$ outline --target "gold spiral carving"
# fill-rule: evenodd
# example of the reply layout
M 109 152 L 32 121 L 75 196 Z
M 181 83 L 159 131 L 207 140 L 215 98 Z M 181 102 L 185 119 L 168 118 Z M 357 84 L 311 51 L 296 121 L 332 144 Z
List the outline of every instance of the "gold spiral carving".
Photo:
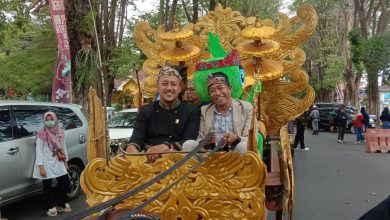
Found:
M 265 220 L 264 188 L 266 172 L 266 168 L 259 156 L 251 151 L 242 156 L 236 153 L 218 153 L 213 156 L 171 190 L 146 207 L 145 211 L 156 213 L 167 219 L 175 219 L 179 218 L 188 220 L 207 219 L 258 219 Z M 184 155 L 180 154 L 170 154 L 159 159 L 152 164 L 147 164 L 145 156 L 130 156 L 125 158 L 117 157 L 113 158 L 107 167 L 105 160 L 100 158 L 94 160 L 89 163 L 82 174 L 81 185 L 87 197 L 87 205 L 95 206 L 110 199 L 123 194 L 146 182 L 170 167 Z M 192 159 L 172 173 L 150 187 L 116 205 L 117 209 L 133 208 L 152 197 L 168 185 L 179 178 L 195 165 L 196 161 Z

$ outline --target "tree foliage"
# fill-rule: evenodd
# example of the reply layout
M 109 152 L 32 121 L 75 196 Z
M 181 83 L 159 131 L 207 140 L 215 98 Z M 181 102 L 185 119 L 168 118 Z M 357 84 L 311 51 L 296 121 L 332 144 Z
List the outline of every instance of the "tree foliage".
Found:
M 368 76 L 369 80 L 371 79 L 378 78 L 378 74 L 383 71 L 389 68 L 390 60 L 390 32 L 380 33 L 375 35 L 364 42 L 363 46 L 364 50 L 363 56 L 363 60 Z
M 360 32 L 360 30 L 356 28 L 354 28 L 350 30 L 348 34 L 349 41 L 351 45 L 351 52 L 352 56 L 351 60 L 353 64 L 354 64 L 356 68 L 358 73 L 360 74 L 362 73 L 364 69 L 363 58 L 364 50 L 363 45 L 363 41 Z
M 6 90 L 10 89 L 23 94 L 31 93 L 35 96 L 42 95 L 50 95 L 54 68 L 56 57 L 56 46 L 55 36 L 53 32 L 52 27 L 47 24 L 30 23 L 26 27 L 26 31 L 6 31 L 4 37 L 3 44 L 0 55 L 0 82 L 0 89 Z

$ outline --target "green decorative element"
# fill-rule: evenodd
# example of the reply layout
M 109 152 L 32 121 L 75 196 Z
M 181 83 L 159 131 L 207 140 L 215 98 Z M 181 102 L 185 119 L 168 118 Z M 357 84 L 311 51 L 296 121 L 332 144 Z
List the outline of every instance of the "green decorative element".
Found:
M 260 156 L 263 157 L 263 145 L 264 139 L 263 135 L 259 132 L 258 133 L 258 151 Z
M 254 88 L 256 83 L 254 84 L 253 84 L 250 92 L 248 96 L 246 101 L 251 102 L 249 103 L 253 104 L 253 98 L 255 91 L 255 89 Z M 260 81 L 258 81 L 257 88 L 257 93 L 260 93 L 262 90 L 262 85 Z
M 211 74 L 217 72 L 222 72 L 227 75 L 232 88 L 231 96 L 234 98 L 242 98 L 243 90 L 242 86 L 244 81 L 241 79 L 245 79 L 245 75 L 242 76 L 240 73 L 239 66 L 231 66 L 227 67 L 223 67 L 204 70 L 195 72 L 194 81 L 194 86 L 197 93 L 203 102 L 211 102 L 211 99 L 208 93 L 207 84 L 207 77 Z M 226 51 L 223 48 L 219 42 L 218 35 L 214 35 L 209 32 L 208 34 L 209 38 L 209 44 L 208 49 L 213 56 L 213 57 L 203 61 L 207 62 L 225 59 L 227 55 Z
M 218 34 L 213 35 L 211 32 L 208 32 L 209 45 L 207 48 L 213 56 L 215 58 L 222 58 L 222 59 L 227 56 L 227 53 L 220 43 L 219 41 Z

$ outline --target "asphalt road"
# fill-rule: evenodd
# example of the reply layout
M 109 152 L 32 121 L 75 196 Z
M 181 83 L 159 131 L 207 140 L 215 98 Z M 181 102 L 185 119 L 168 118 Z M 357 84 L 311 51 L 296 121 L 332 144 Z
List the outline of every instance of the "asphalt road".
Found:
M 306 146 L 310 148 L 310 151 L 295 151 L 294 164 L 296 193 L 295 202 L 294 219 L 299 220 L 347 220 L 358 219 L 367 211 L 375 206 L 390 195 L 390 153 L 365 153 L 365 144 L 354 145 L 355 135 L 347 133 L 345 139 L 346 143 L 342 144 L 337 143 L 337 133 L 322 132 L 318 135 L 313 135 L 307 130 L 305 134 L 306 142 Z
M 321 132 L 318 136 L 312 136 L 309 130 L 305 133 L 306 145 L 311 150 L 307 151 L 295 151 L 294 163 L 296 194 L 295 201 L 294 220 L 344 220 L 357 219 L 370 209 L 382 201 L 390 195 L 390 154 L 366 153 L 364 144 L 354 145 L 355 135 L 350 134 L 346 134 L 345 141 L 348 143 L 338 144 L 336 141 L 337 134 L 325 132 Z M 41 209 L 41 197 L 37 196 L 2 207 L 2 213 L 3 217 L 13 220 L 26 219 L 61 219 L 67 215 L 63 213 L 57 217 L 46 217 L 44 212 Z M 78 211 L 86 208 L 85 202 L 85 198 L 82 194 L 78 199 L 70 202 L 71 206 L 74 211 Z

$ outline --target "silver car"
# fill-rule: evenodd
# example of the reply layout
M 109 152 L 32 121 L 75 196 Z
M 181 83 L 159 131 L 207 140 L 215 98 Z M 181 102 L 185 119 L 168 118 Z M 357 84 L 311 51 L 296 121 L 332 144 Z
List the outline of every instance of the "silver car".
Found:
M 110 141 L 110 152 L 112 156 L 115 156 L 118 152 L 119 146 L 122 144 L 127 144 L 129 141 L 133 131 L 133 126 L 136 120 L 137 114 L 138 109 L 132 108 L 134 109 L 126 109 L 119 112 L 118 112 L 112 116 L 108 122 L 109 133 Z
M 73 199 L 77 197 L 80 191 L 80 175 L 87 162 L 86 155 L 86 141 L 88 126 L 87 121 L 77 105 L 36 102 L 6 101 L 0 101 L 0 199 L 1 205 L 41 192 L 41 181 L 32 178 L 33 167 L 35 160 L 35 145 L 36 133 L 43 128 L 43 114 L 47 111 L 52 111 L 56 113 L 60 125 L 65 132 L 65 140 L 69 157 L 69 174 L 71 181 L 68 192 L 68 198 Z

